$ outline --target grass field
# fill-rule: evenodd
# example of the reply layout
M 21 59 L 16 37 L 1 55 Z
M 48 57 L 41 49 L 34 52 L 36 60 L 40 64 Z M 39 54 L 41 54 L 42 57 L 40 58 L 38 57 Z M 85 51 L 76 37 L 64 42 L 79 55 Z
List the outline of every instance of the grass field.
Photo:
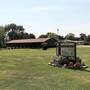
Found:
M 55 48 L 51 49 L 49 49 L 45 51 L 44 51 L 41 49 L 21 49 L 5 50 L 1 50 L 0 53 L 0 90 L 90 90 L 90 67 L 85 70 L 86 71 L 75 70 L 60 68 L 49 66 L 48 63 L 55 55 Z M 81 57 L 84 63 L 90 66 L 90 47 L 78 47 L 77 50 L 77 55 Z

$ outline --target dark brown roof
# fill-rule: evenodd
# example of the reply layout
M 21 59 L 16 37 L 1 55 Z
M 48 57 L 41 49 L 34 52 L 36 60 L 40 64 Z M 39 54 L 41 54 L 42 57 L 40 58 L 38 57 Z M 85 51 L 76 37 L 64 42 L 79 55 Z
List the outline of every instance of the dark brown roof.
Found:
M 50 39 L 51 38 L 38 38 L 36 39 L 26 39 L 14 40 L 9 41 L 6 43 L 36 43 L 41 42 L 41 43 L 46 41 Z

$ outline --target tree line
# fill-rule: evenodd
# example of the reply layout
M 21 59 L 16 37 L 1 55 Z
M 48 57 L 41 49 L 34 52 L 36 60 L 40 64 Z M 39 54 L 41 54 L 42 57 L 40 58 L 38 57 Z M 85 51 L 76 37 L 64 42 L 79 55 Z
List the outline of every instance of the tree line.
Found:
M 18 25 L 14 23 L 10 23 L 12 24 L 8 24 L 4 26 L 0 26 L 0 46 L 3 46 L 5 42 L 10 41 L 8 40 L 22 39 L 33 39 L 37 37 L 32 33 L 28 33 L 26 32 L 24 27 L 22 25 Z M 62 40 L 66 39 L 70 40 L 79 41 L 90 42 L 90 34 L 88 35 L 84 34 L 86 33 L 81 33 L 79 37 L 75 37 L 75 34 L 71 33 L 69 33 L 65 36 L 62 36 L 52 32 L 47 32 L 47 34 L 42 34 L 37 38 L 52 38 Z

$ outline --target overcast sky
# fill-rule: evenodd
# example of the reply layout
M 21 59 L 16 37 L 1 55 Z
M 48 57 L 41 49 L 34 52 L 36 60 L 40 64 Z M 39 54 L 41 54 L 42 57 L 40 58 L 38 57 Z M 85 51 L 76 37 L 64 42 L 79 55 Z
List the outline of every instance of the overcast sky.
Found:
M 11 24 L 9 23 L 14 23 L 18 25 L 23 25 L 23 26 L 29 34 L 30 33 L 34 33 L 37 37 L 42 34 L 46 34 L 48 32 L 52 32 L 57 33 L 57 28 L 59 28 L 59 34 L 64 36 L 69 33 L 73 33 L 77 36 L 79 36 L 80 33 L 90 34 L 90 0 L 0 0 L 0 25 Z

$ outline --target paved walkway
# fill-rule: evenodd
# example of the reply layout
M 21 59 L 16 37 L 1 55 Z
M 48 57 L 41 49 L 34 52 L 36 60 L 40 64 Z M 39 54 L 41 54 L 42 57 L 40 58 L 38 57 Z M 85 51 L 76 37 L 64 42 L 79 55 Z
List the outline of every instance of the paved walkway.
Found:
M 90 45 L 79 45 L 76 47 L 90 47 Z

